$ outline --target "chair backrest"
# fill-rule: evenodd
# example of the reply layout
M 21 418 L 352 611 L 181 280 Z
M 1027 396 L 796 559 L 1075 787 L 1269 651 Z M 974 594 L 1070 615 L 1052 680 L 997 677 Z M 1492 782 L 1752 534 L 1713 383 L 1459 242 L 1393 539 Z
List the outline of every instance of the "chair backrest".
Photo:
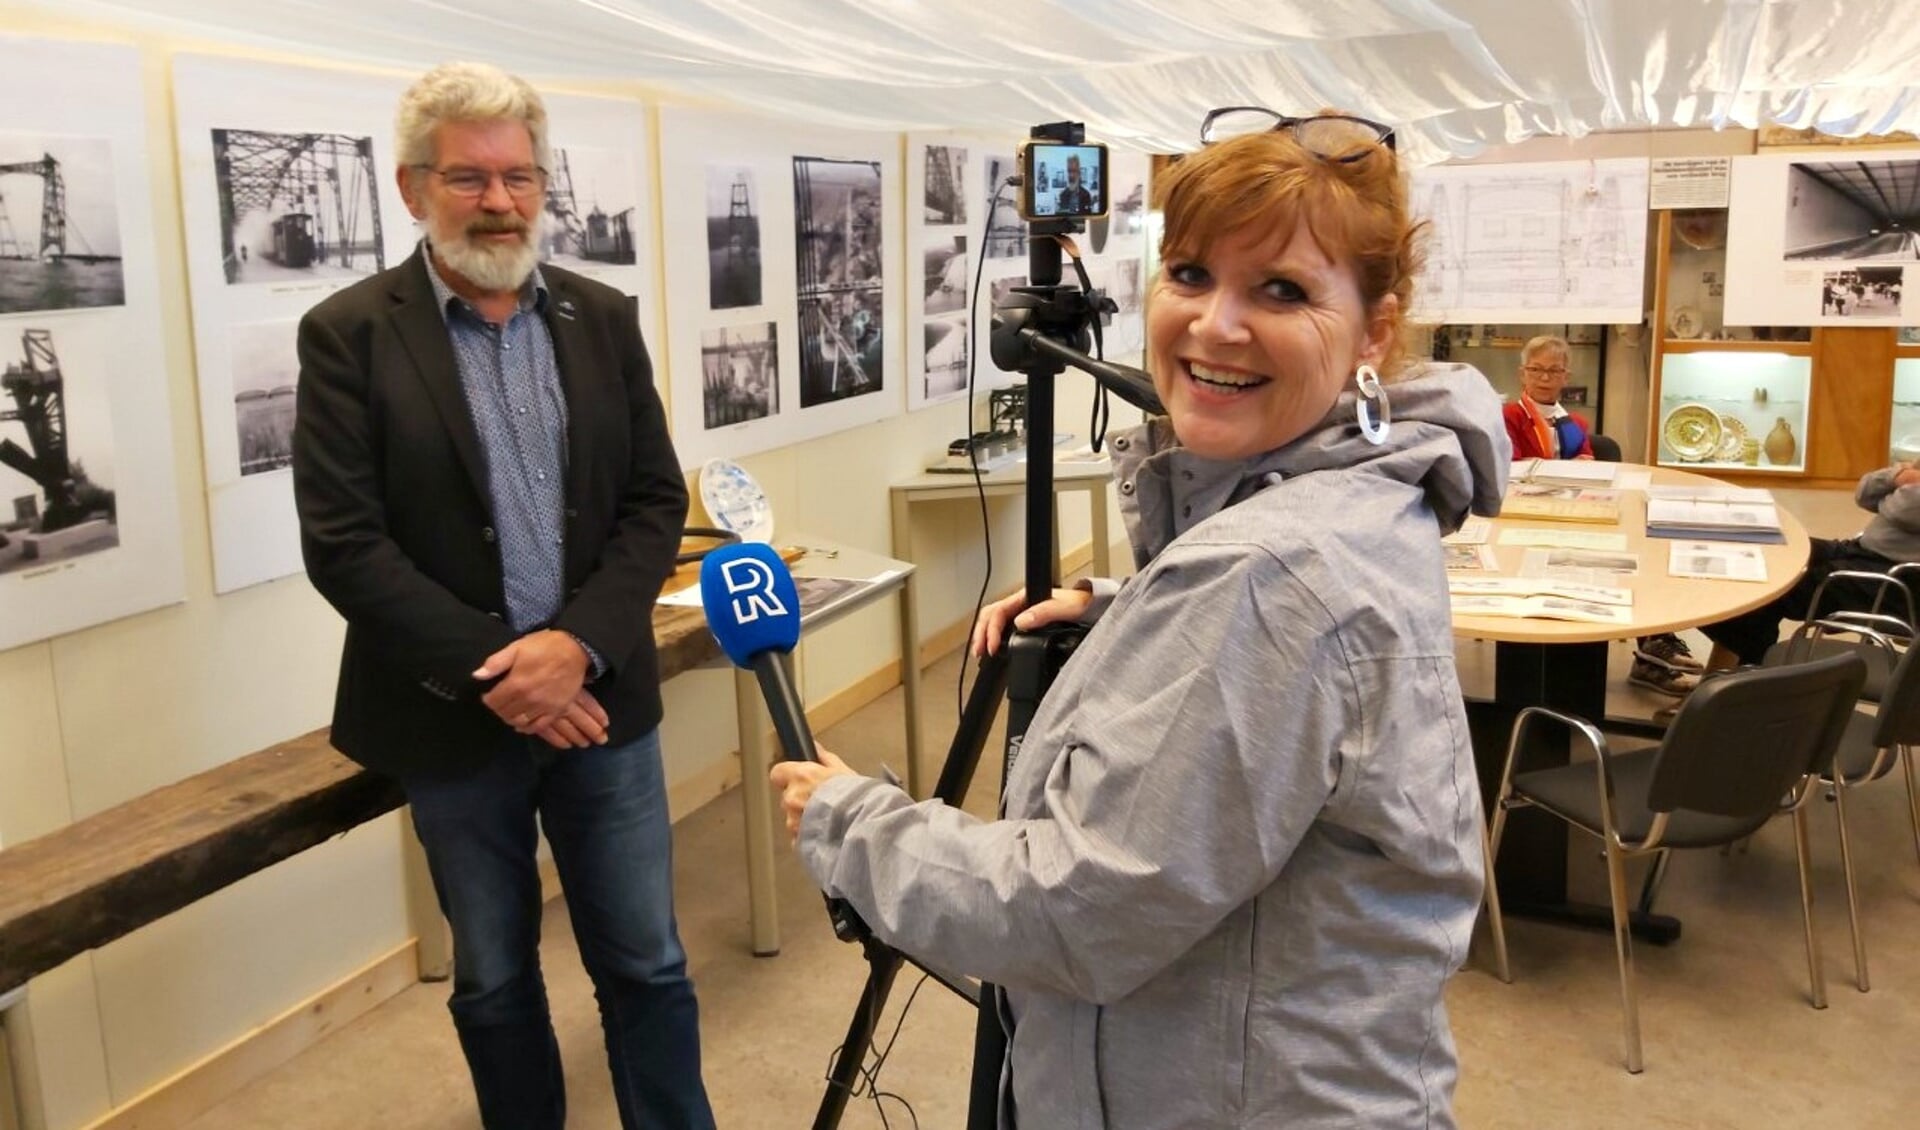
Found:
M 1823 577 L 1815 588 L 1806 619 L 1882 616 L 1885 620 L 1877 622 L 1865 619 L 1859 621 L 1884 631 L 1893 628 L 1896 622 L 1904 627 L 1904 635 L 1911 636 L 1916 619 L 1913 590 L 1896 571 L 1882 573 L 1860 570 L 1835 570 Z M 1864 609 L 1844 607 L 1852 601 L 1844 595 L 1828 601 L 1829 588 L 1837 582 L 1846 587 L 1834 589 L 1834 593 L 1857 597 L 1867 592 L 1873 593 L 1870 605 Z
M 1920 744 L 1920 646 L 1908 646 L 1903 652 L 1893 646 L 1893 642 L 1881 636 L 1881 645 L 1891 651 L 1896 658 L 1877 708 L 1874 743 L 1879 747 Z
M 1781 801 L 1806 775 L 1822 773 L 1829 765 L 1866 676 L 1865 662 L 1856 654 L 1849 653 L 1783 666 L 1746 668 L 1703 680 L 1681 705 L 1658 751 L 1648 797 L 1649 806 L 1658 813 L 1683 808 L 1760 824 L 1778 810 Z
M 1595 433 L 1588 437 L 1593 456 L 1597 461 L 1622 462 L 1622 452 L 1619 442 L 1611 437 Z

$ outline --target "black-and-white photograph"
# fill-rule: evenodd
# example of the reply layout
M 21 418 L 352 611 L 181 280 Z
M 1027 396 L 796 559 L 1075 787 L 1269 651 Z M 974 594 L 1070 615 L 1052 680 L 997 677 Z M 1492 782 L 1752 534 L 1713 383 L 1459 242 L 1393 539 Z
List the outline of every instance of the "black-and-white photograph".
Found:
M 929 400 L 959 392 L 965 388 L 971 335 L 968 331 L 968 320 L 963 312 L 945 317 L 927 319 L 924 324 L 924 342 L 925 382 L 923 397 Z
M 1143 291 L 1142 264 L 1140 258 L 1124 258 L 1113 261 L 1109 295 L 1117 305 L 1116 317 L 1136 314 L 1141 311 Z
M 800 336 L 800 408 L 880 392 L 884 381 L 882 176 L 880 162 L 794 157 L 793 162 L 797 283 Z
M 35 569 L 118 546 L 120 540 L 113 477 L 111 418 L 105 391 L 105 373 L 88 373 L 85 378 L 63 368 L 52 330 L 23 328 L 16 339 L 10 327 L 0 342 L 0 389 L 5 394 L 0 419 L 0 498 L 10 503 L 0 515 L 0 574 Z
M 989 280 L 989 292 L 991 305 L 996 308 L 1003 303 L 1007 295 L 1017 287 L 1024 287 L 1028 285 L 1028 278 L 1024 275 L 1019 275 Z
M 985 197 L 992 220 L 985 243 L 984 254 L 988 259 L 1022 257 L 1027 254 L 1027 227 L 1018 210 L 1018 187 L 1004 187 L 1004 181 L 1018 173 L 1017 163 L 1012 155 L 991 155 L 986 160 L 986 188 Z M 999 200 L 998 208 L 992 207 L 997 193 Z
M 760 248 L 759 199 L 754 169 L 742 166 L 714 165 L 707 168 L 706 210 L 709 275 L 709 308 L 717 310 L 756 306 L 762 304 L 762 272 Z
M 297 321 L 239 324 L 230 330 L 230 352 L 235 421 L 240 474 L 246 476 L 290 467 L 298 371 L 296 344 Z
M 0 314 L 121 305 L 125 302 L 112 148 L 108 139 L 0 132 Z
M 307 281 L 319 278 L 348 279 L 373 274 L 385 267 L 382 225 L 371 138 L 334 133 L 289 133 L 239 129 L 211 130 L 225 278 L 231 284 Z
M 955 236 L 948 240 L 936 241 L 925 250 L 924 313 L 930 316 L 961 310 L 967 306 L 968 271 L 965 236 Z
M 776 323 L 764 322 L 702 331 L 701 335 L 704 425 L 710 429 L 771 417 L 779 411 L 779 377 Z
M 563 267 L 579 270 L 598 265 L 630 266 L 637 262 L 635 235 L 638 190 L 632 179 L 631 163 L 613 150 L 586 147 L 554 147 L 545 205 L 547 217 L 543 235 L 543 258 Z
M 1905 268 L 1863 266 L 1822 272 L 1821 315 L 1827 317 L 1878 319 L 1894 318 L 1900 314 Z
M 1784 247 L 1788 260 L 1881 261 L 1920 259 L 1920 161 L 1852 161 L 1840 162 L 1808 162 L 1788 165 Z
M 931 145 L 926 148 L 925 184 L 923 219 L 927 225 L 953 225 L 967 223 L 965 171 L 969 151 L 961 147 Z

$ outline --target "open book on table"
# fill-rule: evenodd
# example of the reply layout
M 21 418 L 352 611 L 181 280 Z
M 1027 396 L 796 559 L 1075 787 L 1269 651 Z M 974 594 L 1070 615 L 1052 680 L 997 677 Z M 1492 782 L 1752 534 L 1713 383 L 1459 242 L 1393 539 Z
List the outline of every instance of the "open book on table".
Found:
M 1695 540 L 1725 540 L 1783 544 L 1785 539 L 1777 509 L 1770 496 L 1756 500 L 1750 496 L 1767 492 L 1741 492 L 1745 497 L 1661 497 L 1650 490 L 1647 499 L 1647 532 L 1649 536 Z
M 1626 625 L 1631 623 L 1631 589 L 1569 581 L 1549 577 L 1535 578 L 1513 577 L 1481 578 L 1455 574 L 1448 577 L 1452 612 L 1457 615 L 1470 615 L 1557 619 L 1594 623 Z

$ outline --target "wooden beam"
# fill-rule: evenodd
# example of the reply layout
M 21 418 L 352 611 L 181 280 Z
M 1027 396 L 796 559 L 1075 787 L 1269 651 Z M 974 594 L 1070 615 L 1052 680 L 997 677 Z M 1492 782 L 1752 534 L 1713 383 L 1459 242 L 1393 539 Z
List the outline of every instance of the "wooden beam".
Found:
M 367 771 L 333 750 L 325 728 L 243 757 L 130 800 L 41 837 L 0 850 L 0 993 L 325 840 L 402 806 L 404 796 L 395 780 Z M 700 609 L 656 605 L 654 625 L 662 682 L 715 659 L 720 653 Z

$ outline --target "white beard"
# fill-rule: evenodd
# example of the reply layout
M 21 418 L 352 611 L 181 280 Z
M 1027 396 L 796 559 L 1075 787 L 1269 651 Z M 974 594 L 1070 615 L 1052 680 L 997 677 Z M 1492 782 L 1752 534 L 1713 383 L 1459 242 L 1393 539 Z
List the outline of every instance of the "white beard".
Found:
M 516 291 L 525 283 L 538 263 L 546 224 L 546 213 L 544 207 L 534 218 L 517 244 L 476 243 L 465 228 L 444 225 L 431 217 L 427 222 L 432 248 L 444 266 L 484 291 Z

